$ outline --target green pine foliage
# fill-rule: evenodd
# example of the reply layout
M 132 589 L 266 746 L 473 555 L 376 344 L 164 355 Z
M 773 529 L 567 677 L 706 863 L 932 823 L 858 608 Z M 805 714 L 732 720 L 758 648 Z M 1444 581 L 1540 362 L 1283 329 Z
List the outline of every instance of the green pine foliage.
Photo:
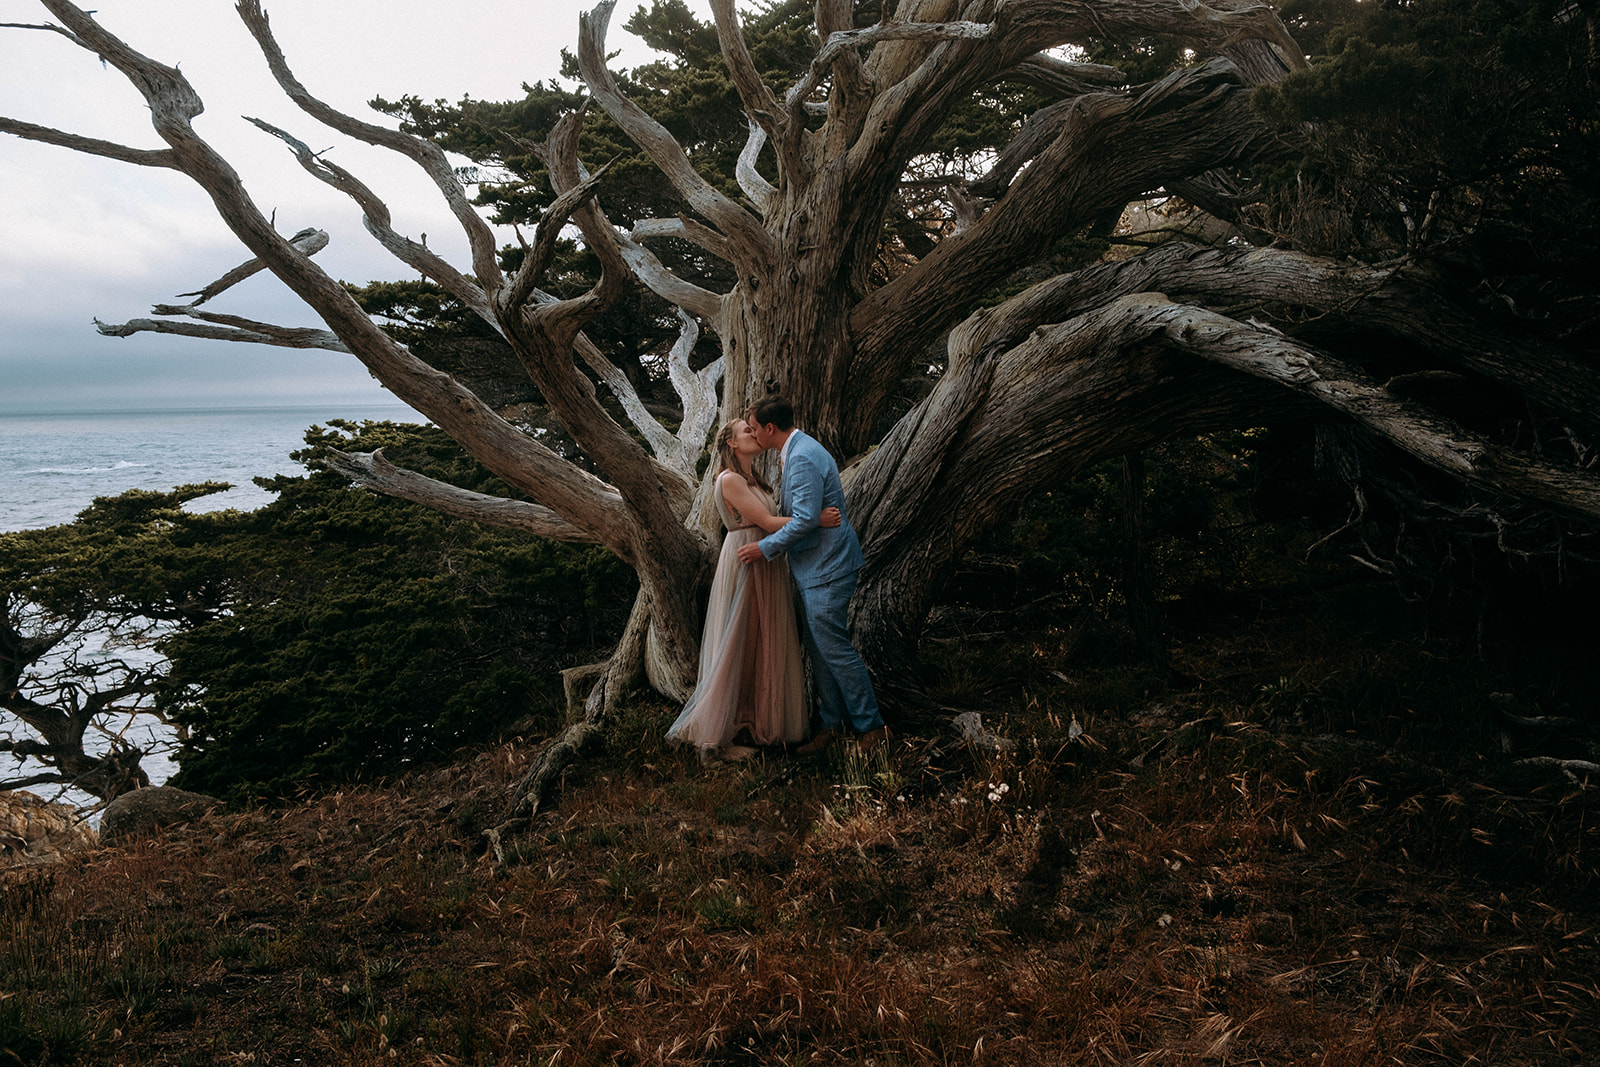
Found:
M 1294 165 L 1265 168 L 1259 176 L 1281 203 L 1279 226 L 1286 236 L 1317 251 L 1378 257 L 1398 252 L 1426 252 L 1492 275 L 1535 274 L 1558 284 L 1565 273 L 1585 267 L 1596 238 L 1596 197 L 1600 190 L 1600 66 L 1590 37 L 1594 5 L 1552 0 L 1512 3 L 1502 0 L 1293 0 L 1282 7 L 1286 24 L 1312 56 L 1311 67 L 1255 92 L 1257 110 L 1310 141 L 1306 157 Z M 1344 225 L 1295 225 L 1294 214 L 1326 217 L 1335 205 Z M 1515 284 L 1506 294 L 1520 304 L 1535 288 Z
M 1095 42 L 1086 52 L 1086 58 L 1091 61 L 1115 67 L 1122 71 L 1130 85 L 1138 85 L 1156 81 L 1194 58 L 1193 54 L 1185 52 L 1180 42 L 1164 38 L 1140 38 L 1132 40 L 1104 39 Z
M 520 723 L 543 733 L 560 723 L 559 669 L 591 658 L 615 640 L 631 599 L 632 574 L 601 549 L 559 544 L 448 518 L 426 508 L 347 487 L 337 475 L 323 471 L 269 482 L 279 499 L 256 513 L 220 518 L 215 545 L 226 545 L 231 567 L 249 593 L 202 623 L 183 627 L 161 645 L 173 665 L 159 705 L 185 732 L 177 785 L 226 797 L 277 796 L 345 781 L 391 775 L 417 761 L 436 759 Z M 441 431 L 385 423 L 339 424 L 307 434 L 312 447 L 296 457 L 311 464 L 326 446 L 363 451 L 382 446 L 395 462 L 477 490 L 505 494 L 507 489 L 465 458 Z
M 190 539 L 192 522 L 204 526 L 212 520 L 183 512 L 184 503 L 230 488 L 225 482 L 179 486 L 168 493 L 134 489 L 116 497 L 98 499 L 71 524 L 44 530 L 21 531 L 0 535 L 0 584 L 8 595 L 40 607 L 57 618 L 100 627 L 103 621 L 121 616 L 179 623 L 206 618 L 217 603 L 230 597 L 228 576 L 206 562 L 185 556 L 181 545 Z

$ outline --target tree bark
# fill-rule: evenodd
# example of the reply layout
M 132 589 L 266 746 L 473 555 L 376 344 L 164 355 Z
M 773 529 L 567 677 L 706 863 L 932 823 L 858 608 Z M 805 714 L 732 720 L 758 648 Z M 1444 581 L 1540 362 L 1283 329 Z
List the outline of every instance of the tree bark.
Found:
M 883 686 L 907 700 L 919 686 L 900 665 L 909 664 L 928 608 L 956 562 L 975 541 L 1041 488 L 1061 482 L 1096 462 L 1155 444 L 1176 435 L 1305 414 L 1309 407 L 1286 393 L 1231 376 L 1199 360 L 1181 358 L 1162 342 L 1156 312 L 1165 302 L 1136 293 L 1063 322 L 1021 326 L 1010 303 L 976 314 L 951 335 L 949 367 L 933 390 L 866 459 L 851 485 L 850 502 L 866 556 L 852 611 L 853 632 Z

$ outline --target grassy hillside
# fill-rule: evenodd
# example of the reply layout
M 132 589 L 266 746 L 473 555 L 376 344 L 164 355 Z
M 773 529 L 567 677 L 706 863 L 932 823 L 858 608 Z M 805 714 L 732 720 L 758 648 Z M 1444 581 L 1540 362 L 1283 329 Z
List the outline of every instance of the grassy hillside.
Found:
M 676 709 L 644 699 L 498 861 L 482 840 L 537 742 L 508 743 L 404 780 L 222 817 L 6 882 L 0 906 L 0 1063 L 123 1064 L 1298 1064 L 1579 1063 L 1600 1051 L 1600 909 L 1594 788 L 1524 756 L 1587 754 L 1581 724 L 1521 724 L 1543 710 L 1474 657 L 1395 628 L 1347 626 L 1399 609 L 1367 589 L 1352 598 L 1281 599 L 1174 634 L 1170 677 L 1092 659 L 1069 625 L 985 634 L 972 614 L 931 637 L 937 695 L 952 708 L 978 711 L 1016 750 L 994 756 L 959 742 L 942 712 L 905 723 L 889 752 L 805 762 L 778 756 L 709 769 L 659 740 Z

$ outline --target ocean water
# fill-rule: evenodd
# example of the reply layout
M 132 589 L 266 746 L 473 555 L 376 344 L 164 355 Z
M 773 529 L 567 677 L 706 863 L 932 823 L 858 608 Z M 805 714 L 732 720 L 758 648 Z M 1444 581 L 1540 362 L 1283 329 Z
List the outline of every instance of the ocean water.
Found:
M 192 501 L 189 508 L 199 511 L 233 508 L 249 511 L 270 501 L 271 495 L 252 484 L 252 477 L 304 473 L 288 454 L 302 446 L 306 428 L 336 418 L 424 422 L 423 417 L 401 404 L 380 407 L 315 407 L 107 412 L 0 415 L 0 531 L 41 528 L 70 522 L 98 496 L 110 496 L 135 488 L 164 491 L 180 485 L 216 480 L 234 485 L 231 490 Z
M 166 491 L 183 484 L 216 481 L 232 483 L 233 489 L 189 502 L 190 510 L 255 509 L 269 502 L 273 495 L 253 485 L 251 478 L 305 472 L 288 454 L 303 447 L 306 428 L 336 418 L 424 423 L 424 418 L 404 405 L 100 412 L 0 415 L 0 531 L 39 529 L 69 523 L 99 496 L 111 496 L 133 488 Z M 103 724 L 148 753 L 142 762 L 154 785 L 174 774 L 172 731 L 146 715 Z M 75 791 L 37 785 L 31 792 L 85 808 L 95 799 Z M 24 775 L 39 768 L 0 755 L 0 779 Z M 0 734 L 20 725 L 0 711 Z

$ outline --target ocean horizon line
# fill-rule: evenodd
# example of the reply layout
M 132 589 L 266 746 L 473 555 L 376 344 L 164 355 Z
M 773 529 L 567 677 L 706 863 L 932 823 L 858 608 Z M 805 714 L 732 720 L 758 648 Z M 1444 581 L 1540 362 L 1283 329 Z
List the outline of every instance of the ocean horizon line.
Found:
M 0 409 L 0 418 L 23 418 L 89 416 L 183 415 L 204 414 L 259 414 L 310 411 L 325 412 L 342 408 L 360 411 L 393 409 L 398 412 L 408 412 L 417 419 L 426 421 L 426 417 L 401 401 L 354 401 L 346 403 L 335 401 L 310 401 L 255 405 L 230 404 L 226 405 L 163 406 L 146 408 L 126 407 L 104 408 L 58 408 Z

